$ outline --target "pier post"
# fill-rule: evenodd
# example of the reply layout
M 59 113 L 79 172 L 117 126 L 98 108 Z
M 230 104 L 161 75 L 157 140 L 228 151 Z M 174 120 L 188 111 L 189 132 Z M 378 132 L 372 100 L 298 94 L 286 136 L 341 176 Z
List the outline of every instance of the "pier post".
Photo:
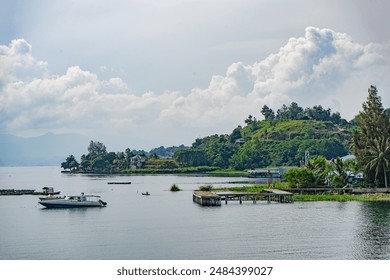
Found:
M 239 199 L 241 205 L 242 203 L 242 196 L 240 194 Z

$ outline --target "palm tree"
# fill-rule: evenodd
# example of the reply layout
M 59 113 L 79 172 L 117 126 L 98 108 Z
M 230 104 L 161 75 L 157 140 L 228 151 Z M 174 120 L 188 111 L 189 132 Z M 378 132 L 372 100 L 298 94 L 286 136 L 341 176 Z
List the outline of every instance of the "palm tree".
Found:
M 331 163 L 332 170 L 334 171 L 333 178 L 332 178 L 334 182 L 337 187 L 342 187 L 347 185 L 348 183 L 348 167 L 345 163 L 341 158 L 337 157 L 337 158 L 332 160 Z
M 386 171 L 390 166 L 390 137 L 380 137 L 373 140 L 370 146 L 368 146 L 369 160 L 367 167 L 368 171 L 375 171 L 375 176 L 376 180 L 380 175 L 380 172 L 383 172 L 385 187 L 388 188 L 387 181 L 387 176 Z

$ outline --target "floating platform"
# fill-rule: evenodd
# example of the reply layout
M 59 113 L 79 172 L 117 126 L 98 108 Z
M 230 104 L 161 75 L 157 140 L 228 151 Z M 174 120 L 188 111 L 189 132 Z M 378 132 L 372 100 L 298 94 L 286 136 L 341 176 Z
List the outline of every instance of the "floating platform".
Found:
M 197 191 L 193 193 L 193 202 L 194 202 L 202 206 L 221 206 L 221 201 L 224 200 L 226 205 L 229 201 L 239 201 L 240 205 L 244 201 L 253 201 L 253 204 L 255 204 L 259 201 L 265 201 L 268 203 L 274 202 L 283 203 L 294 203 L 294 194 L 289 192 L 277 189 L 265 189 L 264 192 L 258 193 L 252 193 L 230 192 L 217 193 L 209 192 L 203 192 Z
M 194 202 L 202 206 L 221 206 L 221 196 L 211 192 L 204 192 L 198 191 L 193 193 L 193 202 Z

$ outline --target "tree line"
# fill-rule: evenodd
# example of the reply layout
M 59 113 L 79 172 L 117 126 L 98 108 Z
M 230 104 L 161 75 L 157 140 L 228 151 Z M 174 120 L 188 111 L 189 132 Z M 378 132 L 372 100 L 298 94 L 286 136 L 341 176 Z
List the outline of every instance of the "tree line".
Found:
M 389 109 L 384 109 L 377 89 L 374 85 L 369 87 L 367 100 L 362 106 L 362 110 L 355 118 L 356 125 L 353 129 L 352 136 L 349 142 L 351 151 L 355 155 L 356 159 L 343 160 L 338 157 L 329 162 L 320 157 L 310 160 L 307 165 L 297 169 L 289 170 L 284 176 L 291 186 L 296 186 L 307 187 L 317 185 L 327 185 L 331 184 L 337 187 L 343 187 L 347 184 L 351 183 L 352 178 L 351 174 L 356 174 L 360 172 L 364 174 L 364 185 L 388 188 L 388 177 L 390 169 L 390 118 Z
M 376 87 L 370 86 L 367 100 L 363 105 L 363 110 L 350 122 L 342 118 L 339 112 L 333 113 L 330 108 L 326 109 L 319 105 L 303 109 L 295 101 L 288 105 L 284 105 L 275 112 L 265 104 L 259 112 L 265 117 L 261 121 L 250 115 L 245 121 L 245 126 L 238 126 L 229 134 L 220 135 L 216 134 L 196 139 L 190 147 L 183 146 L 167 149 L 162 147 L 152 150 L 161 154 L 141 152 L 128 149 L 119 153 L 108 152 L 103 143 L 91 141 L 88 150 L 88 154 L 82 156 L 80 163 L 71 155 L 61 165 L 65 169 L 89 172 L 122 172 L 131 168 L 132 158 L 136 156 L 144 158 L 143 164 L 138 167 L 149 169 L 159 169 L 170 170 L 183 168 L 206 167 L 241 170 L 273 166 L 303 166 L 299 171 L 291 171 L 296 173 L 293 177 L 297 178 L 302 177 L 297 172 L 309 173 L 305 180 L 311 184 L 320 182 L 325 183 L 324 173 L 334 169 L 340 178 L 333 180 L 340 184 L 345 183 L 346 169 L 351 169 L 353 165 L 355 170 L 364 172 L 365 180 L 371 184 L 387 186 L 390 163 L 390 134 L 389 121 L 390 109 L 384 109 Z M 356 156 L 356 164 L 342 162 L 338 158 L 351 153 Z M 311 166 L 304 166 L 303 161 L 306 152 L 313 156 Z M 328 163 L 325 167 L 324 160 Z M 160 155 L 166 152 L 165 156 Z

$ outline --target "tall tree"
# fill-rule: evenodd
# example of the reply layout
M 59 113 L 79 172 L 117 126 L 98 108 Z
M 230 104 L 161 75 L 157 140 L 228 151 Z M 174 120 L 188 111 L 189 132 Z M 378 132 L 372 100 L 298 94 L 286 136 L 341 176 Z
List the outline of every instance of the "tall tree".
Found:
M 331 162 L 331 166 L 333 170 L 332 178 L 333 182 L 336 187 L 343 187 L 348 184 L 348 171 L 349 171 L 346 164 L 345 163 L 341 158 L 337 157 L 337 158 L 332 160 Z
M 88 150 L 89 153 L 92 158 L 99 155 L 104 155 L 107 153 L 105 145 L 103 143 L 96 141 L 96 142 L 91 140 L 89 145 Z
M 298 106 L 299 105 L 295 102 L 292 102 L 288 108 L 289 119 L 291 120 L 295 120 L 302 119 L 304 110 L 303 109 L 302 107 Z
M 273 110 L 266 105 L 265 104 L 261 110 L 261 114 L 263 114 L 263 116 L 264 116 L 266 120 L 274 120 L 275 118 L 275 114 Z
M 66 170 L 71 170 L 71 171 L 78 168 L 79 167 L 79 163 L 78 163 L 73 155 L 71 155 L 66 158 L 65 162 L 62 162 L 60 166 Z
M 368 90 L 368 96 L 367 100 L 363 105 L 363 111 L 359 112 L 358 116 L 355 118 L 359 128 L 353 133 L 352 144 L 352 148 L 357 160 L 359 166 L 364 168 L 367 181 L 374 181 L 378 184 L 383 184 L 387 187 L 387 172 L 390 165 L 386 162 L 390 161 L 390 154 L 386 152 L 389 148 L 390 126 L 389 117 L 386 113 L 382 105 L 381 99 L 375 86 L 371 86 Z M 378 172 L 383 170 L 383 172 Z

